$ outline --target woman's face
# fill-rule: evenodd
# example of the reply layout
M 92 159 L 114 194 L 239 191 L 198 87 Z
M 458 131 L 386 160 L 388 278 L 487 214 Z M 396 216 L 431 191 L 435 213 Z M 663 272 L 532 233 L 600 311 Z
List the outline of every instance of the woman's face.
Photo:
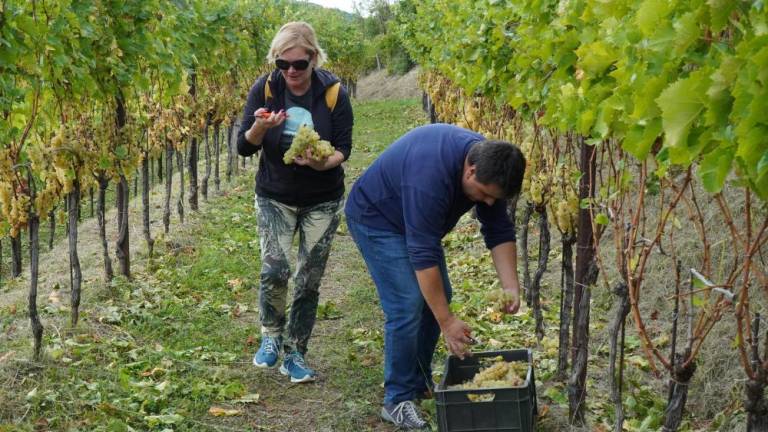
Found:
M 286 62 L 291 63 L 304 60 L 310 62 L 307 68 L 303 70 L 298 70 L 292 65 L 286 69 L 280 69 L 282 74 L 290 89 L 302 89 L 310 84 L 312 70 L 314 65 L 314 60 L 311 55 L 306 52 L 303 48 L 297 47 L 286 50 L 278 56 L 278 60 L 282 60 Z

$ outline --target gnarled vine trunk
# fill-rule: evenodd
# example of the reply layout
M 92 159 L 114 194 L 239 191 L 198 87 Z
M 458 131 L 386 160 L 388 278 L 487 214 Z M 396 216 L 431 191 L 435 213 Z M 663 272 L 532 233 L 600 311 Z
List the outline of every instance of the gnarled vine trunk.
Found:
M 574 280 L 573 267 L 573 245 L 576 241 L 574 234 L 564 234 L 562 240 L 561 294 L 560 317 L 558 358 L 557 379 L 563 381 L 567 379 L 568 357 L 570 345 L 570 325 L 573 306 L 573 284 Z
M 537 210 L 539 217 L 539 247 L 538 266 L 531 283 L 530 293 L 531 299 L 531 306 L 533 310 L 535 319 L 535 330 L 537 338 L 540 342 L 544 336 L 543 316 L 540 299 L 541 299 L 540 290 L 542 277 L 546 270 L 549 256 L 550 246 L 550 234 L 546 208 L 544 206 L 541 210 Z
M 232 136 L 235 122 L 234 117 L 227 128 L 226 140 L 227 142 L 227 159 L 226 176 L 227 182 L 231 182 L 233 171 L 233 166 L 236 152 L 233 148 L 232 140 Z
M 99 187 L 97 201 L 97 217 L 99 229 L 99 237 L 102 244 L 104 267 L 105 282 L 109 282 L 114 278 L 114 273 L 111 259 L 109 255 L 109 248 L 106 236 L 106 223 L 105 219 L 106 203 L 106 190 L 109 184 L 109 180 L 105 175 L 101 174 L 97 179 Z
M 209 136 L 209 132 L 211 120 L 211 114 L 207 113 L 204 129 L 204 141 L 205 169 L 201 184 L 201 190 L 203 197 L 204 201 L 208 201 L 208 185 L 210 177 L 211 171 L 211 153 L 209 143 L 210 143 Z
M 523 286 L 525 293 L 526 305 L 530 307 L 532 302 L 531 293 L 531 279 L 530 274 L 528 242 L 530 226 L 529 225 L 533 210 L 533 206 L 531 202 L 526 201 L 524 211 L 523 211 L 519 245 L 520 247 L 520 255 L 522 259 L 523 273 Z
M 677 430 L 680 426 L 686 405 L 689 386 L 692 377 L 696 369 L 695 361 L 686 365 L 683 361 L 691 355 L 687 349 L 684 355 L 675 355 L 676 359 L 669 385 L 670 385 L 669 396 L 665 413 L 665 420 L 662 429 L 663 432 L 672 432 Z
M 180 179 L 180 190 L 177 202 L 177 210 L 179 217 L 181 223 L 184 223 L 184 196 L 185 192 L 184 183 L 184 169 L 183 171 L 184 164 L 183 157 L 184 159 L 183 151 L 178 151 L 177 149 L 176 153 L 177 169 L 179 173 Z
M 149 156 L 148 154 L 143 158 L 142 165 L 142 216 L 143 234 L 147 245 L 148 255 L 151 259 L 153 255 L 154 240 L 152 239 L 150 227 L 149 194 L 150 173 L 149 160 Z
M 615 300 L 613 310 L 613 317 L 609 329 L 609 343 L 610 347 L 608 375 L 612 390 L 612 401 L 614 405 L 615 413 L 614 432 L 621 432 L 624 421 L 624 414 L 622 400 L 624 345 L 626 318 L 630 311 L 629 293 L 626 283 L 620 282 L 614 289 Z M 617 363 L 619 367 L 619 371 L 617 375 L 616 369 Z
M 129 193 L 130 187 L 127 180 L 124 175 L 121 175 L 117 187 L 117 203 L 118 225 L 118 236 L 116 244 L 116 254 L 120 267 L 120 273 L 127 278 L 131 278 L 130 269 L 130 247 L 129 224 Z
M 192 130 L 189 143 L 188 156 L 189 186 L 190 187 L 188 200 L 191 211 L 198 211 L 198 143 L 196 135 L 196 130 Z M 190 75 L 190 85 L 189 94 L 194 98 L 196 94 L 196 73 L 193 71 Z
M 165 189 L 164 210 L 163 217 L 164 233 L 169 234 L 171 211 L 170 205 L 172 190 L 173 165 L 171 162 L 173 161 L 174 149 L 171 141 L 166 138 L 166 145 L 165 152 L 166 156 L 165 175 Z
M 596 282 L 599 271 L 595 262 L 595 247 L 593 233 L 591 212 L 589 208 L 581 208 L 578 215 L 577 236 L 577 248 L 574 297 L 574 321 L 572 351 L 572 373 L 568 384 L 569 406 L 569 418 L 571 423 L 575 425 L 582 425 L 586 423 L 585 414 L 587 361 L 588 353 L 589 325 L 591 286 Z M 580 203 L 594 195 L 594 182 L 596 170 L 596 147 L 587 145 L 582 137 L 580 137 L 580 170 L 583 174 L 580 180 L 579 189 L 579 195 Z
M 39 217 L 34 210 L 30 210 L 28 225 L 29 241 L 30 265 L 30 285 L 28 299 L 28 310 L 30 321 L 30 325 L 34 341 L 33 356 L 36 361 L 41 360 L 43 327 L 41 323 L 37 309 L 37 292 L 39 277 Z M 34 182 L 30 173 L 29 177 L 30 193 L 31 202 L 35 202 L 35 189 Z
M 49 228 L 48 247 L 48 251 L 52 250 L 53 246 L 53 242 L 55 237 L 56 219 L 55 212 L 56 208 L 55 207 L 50 210 L 48 214 L 49 222 Z
M 15 237 L 11 237 L 10 241 L 11 245 L 12 258 L 11 269 L 11 277 L 15 278 L 20 276 L 22 272 L 22 251 L 21 234 L 19 234 Z
M 72 327 L 76 327 L 79 319 L 79 310 L 82 280 L 82 275 L 78 252 L 78 230 L 79 208 L 78 203 L 80 199 L 80 184 L 77 178 L 73 183 L 73 190 L 67 195 L 68 221 L 68 236 L 69 258 L 71 283 L 70 320 Z
M 215 153 L 214 180 L 215 188 L 216 192 L 220 192 L 220 157 L 221 137 L 220 122 L 214 123 L 214 149 Z

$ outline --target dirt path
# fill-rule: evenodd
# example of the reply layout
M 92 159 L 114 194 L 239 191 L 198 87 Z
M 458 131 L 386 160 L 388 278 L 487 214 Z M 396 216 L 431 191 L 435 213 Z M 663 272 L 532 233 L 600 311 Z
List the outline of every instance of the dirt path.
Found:
M 356 99 L 363 101 L 367 100 L 398 99 L 419 97 L 422 91 L 418 85 L 418 77 L 420 69 L 417 67 L 403 75 L 389 75 L 386 70 L 376 71 L 358 80 Z

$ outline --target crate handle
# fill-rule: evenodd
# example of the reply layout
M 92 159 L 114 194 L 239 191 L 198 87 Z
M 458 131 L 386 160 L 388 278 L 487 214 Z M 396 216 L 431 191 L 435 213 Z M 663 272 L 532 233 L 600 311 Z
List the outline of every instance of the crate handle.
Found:
M 492 402 L 495 398 L 496 394 L 491 392 L 491 393 L 484 392 L 482 393 L 467 393 L 466 395 L 467 399 L 471 402 L 477 403 L 482 402 Z

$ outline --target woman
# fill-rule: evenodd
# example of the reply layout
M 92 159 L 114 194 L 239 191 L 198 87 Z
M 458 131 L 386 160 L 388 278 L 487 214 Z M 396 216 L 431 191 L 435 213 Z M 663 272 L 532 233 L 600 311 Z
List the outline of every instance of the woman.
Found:
M 276 367 L 280 353 L 284 353 L 280 371 L 294 382 L 314 381 L 316 374 L 305 362 L 304 357 L 316 317 L 320 281 L 324 272 L 333 236 L 339 223 L 344 191 L 344 173 L 341 165 L 350 155 L 353 121 L 351 105 L 346 91 L 338 85 L 339 79 L 329 72 L 319 68 L 326 59 L 326 54 L 319 45 L 313 28 L 305 22 L 289 22 L 281 28 L 272 41 L 267 60 L 277 67 L 274 71 L 257 79 L 248 96 L 241 127 L 238 133 L 238 154 L 248 156 L 263 150 L 256 179 L 256 203 L 261 250 L 260 297 L 261 345 L 252 362 L 259 367 Z M 310 126 L 336 149 L 331 156 L 318 160 L 302 154 L 287 164 L 282 159 L 301 125 Z M 287 286 L 291 271 L 287 257 L 297 230 L 300 236 L 294 280 L 295 288 L 288 321 L 286 326 L 286 308 Z

